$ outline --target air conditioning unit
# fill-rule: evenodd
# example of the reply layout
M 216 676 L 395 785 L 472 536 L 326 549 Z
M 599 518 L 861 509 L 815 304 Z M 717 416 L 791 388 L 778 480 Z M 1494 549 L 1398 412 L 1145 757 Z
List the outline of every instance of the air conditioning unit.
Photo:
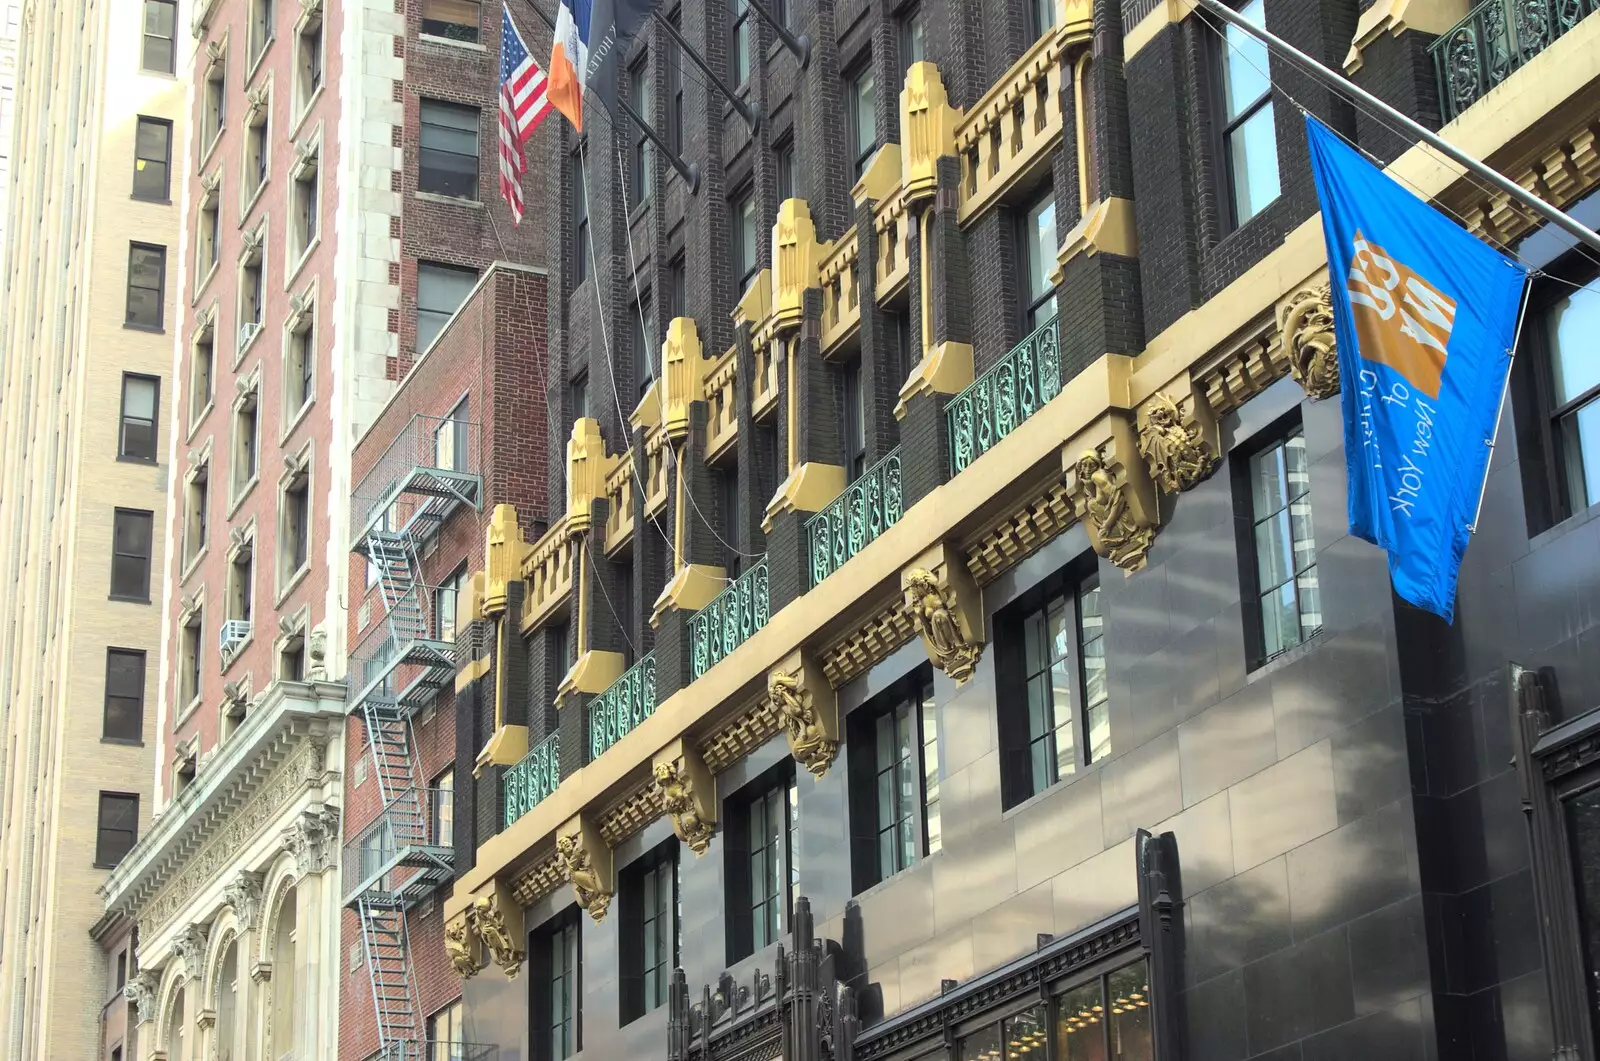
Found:
M 224 659 L 231 658 L 232 654 L 238 651 L 250 636 L 252 629 L 251 620 L 233 619 L 223 622 L 220 633 L 220 650 Z
M 238 348 L 242 350 L 254 337 L 259 330 L 261 326 L 259 322 L 246 322 L 240 325 L 239 334 Z

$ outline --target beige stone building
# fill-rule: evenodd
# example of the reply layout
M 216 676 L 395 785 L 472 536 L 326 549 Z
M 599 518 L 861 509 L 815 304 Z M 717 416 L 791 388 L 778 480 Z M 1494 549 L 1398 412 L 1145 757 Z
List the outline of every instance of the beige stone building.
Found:
M 150 816 L 159 625 L 163 513 L 173 441 L 161 427 L 172 357 L 173 299 L 167 277 L 179 243 L 173 160 L 182 142 L 184 90 L 173 74 L 177 3 L 88 0 L 65 4 L 31 1 L 20 6 L 11 179 L 5 222 L 9 246 L 0 319 L 0 428 L 6 457 L 0 491 L 0 548 L 7 590 L 0 598 L 0 788 L 4 801 L 0 848 L 0 1057 L 83 1060 L 104 1049 L 94 1013 L 133 971 L 126 950 L 103 952 L 89 933 L 101 909 L 96 890 L 145 829 Z

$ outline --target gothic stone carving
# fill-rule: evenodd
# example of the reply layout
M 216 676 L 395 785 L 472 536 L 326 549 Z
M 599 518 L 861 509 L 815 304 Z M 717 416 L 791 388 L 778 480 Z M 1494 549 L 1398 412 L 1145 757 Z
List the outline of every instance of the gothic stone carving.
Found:
M 837 706 L 833 689 L 818 663 L 798 652 L 768 674 L 768 694 L 780 723 L 786 732 L 792 756 L 818 778 L 825 775 L 837 752 Z
M 1135 440 L 1132 424 L 1126 416 L 1114 412 L 1064 448 L 1062 453 L 1069 493 L 1076 516 L 1085 524 L 1095 552 L 1130 573 L 1145 566 L 1147 553 L 1154 539 L 1158 523 L 1154 492 Z
M 1165 393 L 1156 392 L 1142 410 L 1138 440 L 1139 450 L 1145 459 L 1154 482 L 1164 492 L 1174 494 L 1192 487 L 1209 475 L 1217 461 L 1217 450 L 1207 438 L 1200 423 L 1186 423 L 1180 405 Z
M 330 680 L 327 664 L 327 634 L 320 624 L 310 632 L 307 641 L 307 681 L 312 682 L 324 682 Z
M 714 782 L 698 751 L 680 738 L 656 755 L 652 769 L 655 784 L 660 793 L 662 808 L 671 819 L 676 834 L 697 856 L 705 854 L 716 827 Z
M 597 924 L 605 918 L 614 890 L 612 853 L 593 824 L 581 817 L 571 820 L 558 836 L 557 849 L 578 903 Z
M 940 542 L 902 572 L 904 606 L 925 646 L 931 662 L 960 685 L 970 680 L 982 651 L 981 597 L 963 560 L 953 547 Z
M 1291 373 L 1313 399 L 1325 399 L 1337 393 L 1340 388 L 1330 284 L 1324 282 L 1321 286 L 1301 289 L 1291 296 L 1283 312 L 1281 328 L 1283 346 L 1289 354 Z
M 256 872 L 242 871 L 224 887 L 224 899 L 234 910 L 244 931 L 254 930 L 257 926 L 261 905 L 263 885 L 263 874 Z

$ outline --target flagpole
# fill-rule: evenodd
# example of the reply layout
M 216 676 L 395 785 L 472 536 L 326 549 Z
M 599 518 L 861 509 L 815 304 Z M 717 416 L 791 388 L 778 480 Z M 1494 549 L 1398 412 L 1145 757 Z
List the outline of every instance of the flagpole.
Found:
M 1489 453 L 1473 519 L 1468 528 L 1470 533 L 1475 533 L 1481 516 L 1482 505 L 1486 495 L 1488 479 L 1490 475 L 1493 457 L 1498 441 L 1498 436 L 1506 402 L 1509 394 L 1512 372 L 1514 368 L 1515 358 L 1531 295 L 1531 286 L 1525 283 L 1516 329 L 1509 354 L 1506 376 L 1496 414 L 1494 431 L 1487 443 Z
M 797 60 L 802 70 L 808 67 L 812 46 L 810 36 L 802 33 L 797 39 L 780 21 L 775 18 L 759 0 L 745 0 L 746 6 L 768 23 L 784 46 Z
M 697 195 L 700 183 L 700 170 L 696 163 L 686 163 L 666 142 L 634 109 L 625 99 L 619 96 L 617 102 L 627 116 L 640 130 L 653 145 L 664 154 L 674 169 L 684 181 L 692 195 Z
M 658 23 L 662 26 L 678 45 L 680 53 L 688 55 L 699 69 L 709 77 L 753 132 L 761 125 L 761 109 L 743 100 L 727 86 L 718 73 L 708 64 L 682 35 L 679 29 L 656 8 L 652 13 Z
M 1354 97 L 1402 127 L 1409 133 L 1568 233 L 1592 249 L 1600 252 L 1600 235 L 1492 168 L 1456 147 L 1382 100 L 1217 0 L 1192 0 L 1196 6 L 1251 35 L 1279 55 L 1293 62 L 1309 75 L 1340 92 Z

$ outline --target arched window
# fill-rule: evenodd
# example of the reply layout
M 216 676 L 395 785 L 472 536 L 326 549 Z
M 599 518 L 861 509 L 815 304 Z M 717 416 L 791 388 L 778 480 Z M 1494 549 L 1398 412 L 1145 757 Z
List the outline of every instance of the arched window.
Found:
M 1101 198 L 1099 175 L 1098 124 L 1100 106 L 1091 51 L 1085 50 L 1076 61 L 1074 69 L 1074 86 L 1075 104 L 1079 118 L 1078 127 L 1078 166 L 1080 213 L 1087 214 L 1089 208 Z
M 273 941 L 271 992 L 272 996 L 270 1054 L 266 1061 L 275 1061 L 287 1054 L 292 1055 L 296 1048 L 295 1031 L 299 1024 L 298 1016 L 299 1002 L 296 991 L 296 888 L 285 889 L 279 904 Z
M 215 1007 L 217 1015 L 214 1034 L 217 1042 L 217 1048 L 213 1056 L 219 1061 L 235 1061 L 235 1045 L 238 1041 L 239 1008 L 238 1004 L 239 984 L 238 940 L 236 936 L 228 945 L 224 952 L 217 976 Z
M 186 1025 L 184 998 L 184 986 L 175 987 L 166 1025 L 166 1040 L 164 1045 L 169 1061 L 188 1061 L 184 1048 Z

